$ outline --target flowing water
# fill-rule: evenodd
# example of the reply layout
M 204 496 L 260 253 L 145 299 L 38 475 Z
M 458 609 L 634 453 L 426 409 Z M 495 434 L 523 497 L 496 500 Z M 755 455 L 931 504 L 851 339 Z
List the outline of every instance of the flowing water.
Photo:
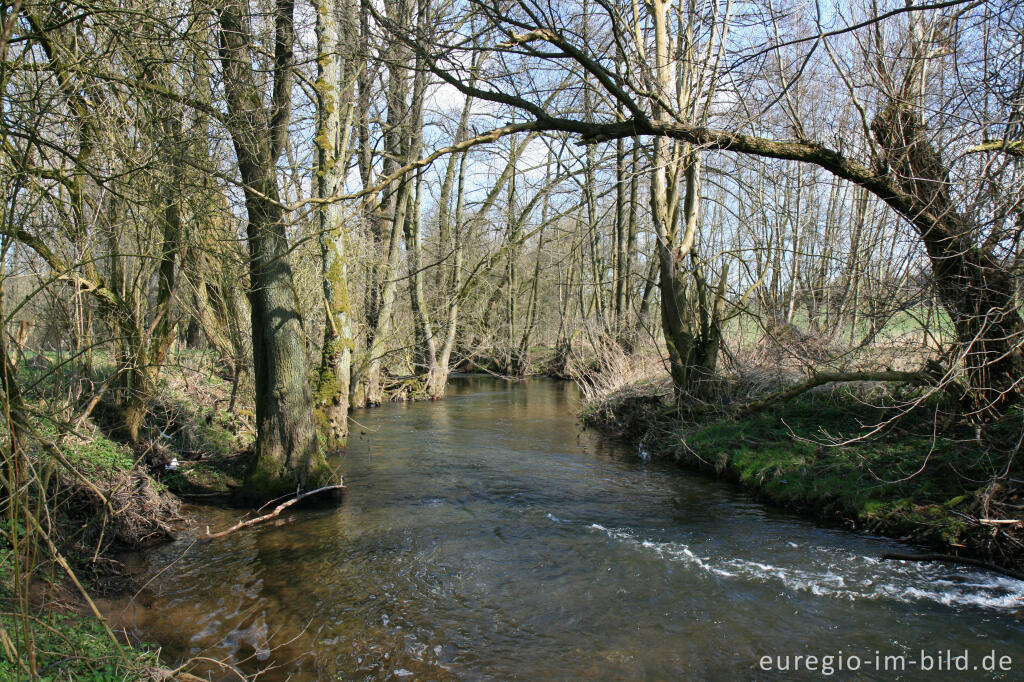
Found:
M 827 655 L 836 678 L 845 679 L 856 662 L 856 678 L 893 679 L 902 659 L 904 679 L 965 678 L 933 672 L 968 661 L 973 680 L 989 662 L 1013 666 L 990 677 L 1024 680 L 1024 583 L 956 566 L 878 561 L 883 552 L 908 548 L 892 541 L 817 525 L 756 501 L 728 484 L 689 474 L 671 465 L 644 461 L 636 450 L 580 428 L 574 415 L 580 398 L 572 385 L 542 380 L 511 384 L 488 378 L 455 378 L 445 402 L 391 405 L 354 414 L 357 423 L 348 452 L 337 460 L 349 486 L 341 508 L 287 511 L 275 521 L 208 542 L 187 538 L 151 551 L 141 561 L 151 581 L 135 603 L 107 604 L 111 616 L 143 639 L 160 642 L 173 658 L 198 656 L 229 660 L 246 673 L 269 668 L 262 679 L 703 679 L 820 678 Z M 219 530 L 238 520 L 238 511 L 198 509 L 202 523 Z M 776 672 L 795 654 L 819 656 L 814 673 Z M 234 673 L 210 666 L 214 679 L 239 679 Z M 772 656 L 770 673 L 762 669 L 761 656 Z

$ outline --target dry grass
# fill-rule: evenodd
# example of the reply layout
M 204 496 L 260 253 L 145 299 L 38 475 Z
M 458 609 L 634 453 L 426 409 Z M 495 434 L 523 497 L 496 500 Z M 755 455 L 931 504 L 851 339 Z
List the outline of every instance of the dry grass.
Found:
M 666 382 L 667 374 L 661 357 L 652 350 L 628 353 L 617 341 L 600 336 L 593 344 L 589 354 L 575 353 L 570 357 L 566 367 L 569 377 L 580 386 L 586 403 L 602 400 L 608 396 L 625 390 L 656 386 L 660 387 Z
M 630 353 L 612 339 L 600 338 L 584 353 L 575 353 L 569 364 L 569 375 L 581 388 L 584 395 L 586 419 L 623 433 L 635 432 L 636 428 L 626 423 L 625 414 L 639 415 L 653 401 L 672 404 L 680 419 L 686 421 L 716 413 L 731 411 L 736 406 L 758 400 L 818 373 L 846 373 L 883 370 L 916 371 L 940 357 L 938 350 L 922 343 L 920 335 L 878 337 L 870 344 L 852 346 L 842 339 L 791 324 L 764 329 L 756 335 L 732 333 L 724 341 L 716 373 L 703 380 L 694 395 L 679 395 L 673 402 L 673 390 L 667 370 L 664 349 L 653 345 Z M 873 382 L 825 384 L 811 390 L 818 395 L 841 391 L 869 403 L 884 402 L 892 395 L 892 384 Z

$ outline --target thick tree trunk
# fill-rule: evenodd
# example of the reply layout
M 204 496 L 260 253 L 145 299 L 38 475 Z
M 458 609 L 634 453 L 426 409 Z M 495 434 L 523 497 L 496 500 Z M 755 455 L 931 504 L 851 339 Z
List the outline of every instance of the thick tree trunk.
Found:
M 255 390 L 255 409 L 257 436 L 255 460 L 246 477 L 244 495 L 255 500 L 273 498 L 299 488 L 310 489 L 326 485 L 333 477 L 319 446 L 313 411 L 313 398 L 307 375 L 304 341 L 293 282 L 280 206 L 248 192 L 246 202 L 249 221 L 247 231 L 250 253 L 250 294 Z M 264 196 L 276 198 L 276 185 L 266 173 L 244 176 L 247 186 L 259 188 Z
M 312 393 L 308 379 L 301 319 L 289 260 L 283 212 L 278 197 L 276 165 L 287 132 L 291 53 L 293 3 L 279 0 L 276 15 L 274 96 L 272 110 L 268 112 L 253 72 L 249 37 L 244 20 L 244 4 L 233 0 L 218 7 L 221 57 L 228 110 L 227 125 L 232 138 L 245 191 L 250 284 L 249 295 L 253 345 L 257 437 L 255 458 L 245 480 L 243 496 L 253 500 L 267 500 L 299 489 L 313 489 L 328 484 L 333 477 L 320 449 L 314 419 Z
M 968 390 L 962 397 L 967 411 L 979 418 L 997 416 L 1007 405 L 1020 401 L 1024 379 L 1024 357 L 1021 352 L 1024 330 L 1016 299 L 1016 285 L 1011 274 L 990 251 L 976 246 L 973 237 L 977 232 L 974 219 L 958 212 L 949 195 L 948 171 L 939 154 L 926 138 L 924 124 L 919 114 L 910 108 L 893 105 L 876 117 L 872 124 L 872 130 L 884 151 L 880 162 L 892 170 L 901 189 L 920 202 L 921 214 L 928 213 L 928 219 L 910 217 L 924 244 L 932 265 L 937 293 L 954 326 L 967 377 Z

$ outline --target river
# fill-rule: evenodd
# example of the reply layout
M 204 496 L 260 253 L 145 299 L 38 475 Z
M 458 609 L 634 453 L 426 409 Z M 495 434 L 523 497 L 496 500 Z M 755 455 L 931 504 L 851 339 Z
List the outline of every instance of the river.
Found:
M 287 511 L 274 521 L 209 542 L 188 537 L 150 551 L 137 560 L 150 581 L 135 602 L 106 603 L 107 614 L 138 637 L 160 643 L 171 658 L 198 656 L 229 660 L 242 672 L 267 671 L 258 679 L 791 679 L 820 679 L 827 660 L 838 679 L 848 679 L 856 662 L 858 679 L 894 679 L 902 660 L 902 679 L 936 679 L 921 667 L 967 663 L 975 679 L 993 662 L 993 679 L 1024 679 L 1024 583 L 955 566 L 879 561 L 884 552 L 908 547 L 883 538 L 823 526 L 755 501 L 734 486 L 683 471 L 669 464 L 644 461 L 635 449 L 578 426 L 579 395 L 574 386 L 545 379 L 508 383 L 485 377 L 454 378 L 448 400 L 431 403 L 397 404 L 356 412 L 350 448 L 336 460 L 348 487 L 340 508 Z M 201 527 L 226 528 L 241 516 L 238 510 L 195 508 Z M 798 655 L 819 657 L 805 673 L 778 672 Z M 210 665 L 214 679 L 238 679 L 236 673 Z

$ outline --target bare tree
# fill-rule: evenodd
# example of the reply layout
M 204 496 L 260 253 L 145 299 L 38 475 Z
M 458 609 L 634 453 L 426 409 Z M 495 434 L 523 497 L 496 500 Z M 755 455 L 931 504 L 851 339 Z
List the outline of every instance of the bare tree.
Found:
M 769 22 L 764 25 L 768 48 L 728 47 L 723 42 L 703 61 L 683 56 L 677 67 L 670 47 L 689 30 L 715 25 L 726 17 L 728 5 L 712 2 L 696 13 L 694 3 L 677 13 L 677 29 L 671 38 L 666 4 L 654 3 L 635 9 L 605 3 L 600 7 L 609 28 L 603 39 L 581 43 L 544 2 L 522 0 L 505 6 L 475 5 L 493 37 L 484 48 L 502 56 L 490 76 L 492 86 L 470 86 L 458 66 L 465 43 L 429 44 L 407 37 L 437 76 L 467 94 L 502 105 L 524 117 L 514 130 L 559 131 L 575 135 L 587 145 L 628 137 L 654 137 L 653 203 L 663 265 L 663 323 L 667 340 L 680 339 L 683 310 L 672 310 L 672 280 L 678 270 L 673 254 L 669 166 L 671 140 L 690 146 L 678 171 L 695 188 L 699 166 L 693 156 L 700 150 L 714 150 L 811 164 L 864 189 L 905 219 L 915 230 L 930 260 L 938 297 L 954 323 L 959 343 L 957 358 L 966 372 L 965 405 L 974 414 L 996 413 L 1018 400 L 1024 367 L 1020 347 L 1024 326 L 1015 302 L 1016 287 L 1006 259 L 999 255 L 1000 240 L 985 239 L 984 214 L 972 211 L 954 189 L 958 178 L 929 137 L 922 104 L 933 86 L 960 78 L 983 84 L 992 64 L 968 68 L 951 59 L 939 63 L 944 43 L 956 42 L 962 54 L 971 42 L 995 40 L 992 31 L 1013 33 L 1009 22 L 992 20 L 1005 10 L 985 3 L 956 3 L 950 8 L 924 11 L 910 6 L 887 11 L 871 9 L 863 22 L 795 42 L 813 44 L 803 61 L 810 61 L 817 46 L 850 34 L 858 38 L 895 30 L 895 39 L 870 45 L 880 76 L 868 104 L 851 94 L 864 126 L 831 137 L 841 146 L 811 139 L 796 125 L 796 140 L 758 132 L 764 121 L 742 100 L 725 107 L 710 95 L 699 110 L 709 115 L 704 119 L 672 98 L 673 69 L 707 64 L 707 77 L 694 79 L 690 86 L 716 81 L 730 62 L 758 65 L 760 58 L 784 47 Z M 592 117 L 574 116 L 571 108 L 545 104 L 541 83 L 517 81 L 515 74 L 498 66 L 514 61 L 581 73 L 598 83 L 609 100 L 625 109 L 624 120 L 616 120 L 611 111 L 596 111 Z M 1017 157 L 1012 135 L 1014 110 L 1009 100 L 989 97 L 997 112 L 981 122 L 983 128 L 963 126 L 955 133 L 955 116 L 941 120 L 945 131 L 982 144 L 995 130 L 1004 144 L 970 147 L 976 153 Z M 728 78 L 777 92 L 765 111 L 787 106 L 786 95 L 800 71 L 779 90 L 755 71 L 731 65 Z M 989 196 L 1014 196 L 1015 171 L 991 177 Z M 628 68 L 615 71 L 613 45 L 628 45 Z M 691 241 L 687 225 L 678 243 L 685 254 Z M 954 70 L 950 78 L 929 79 L 944 69 Z M 682 349 L 670 342 L 670 355 L 682 359 Z

